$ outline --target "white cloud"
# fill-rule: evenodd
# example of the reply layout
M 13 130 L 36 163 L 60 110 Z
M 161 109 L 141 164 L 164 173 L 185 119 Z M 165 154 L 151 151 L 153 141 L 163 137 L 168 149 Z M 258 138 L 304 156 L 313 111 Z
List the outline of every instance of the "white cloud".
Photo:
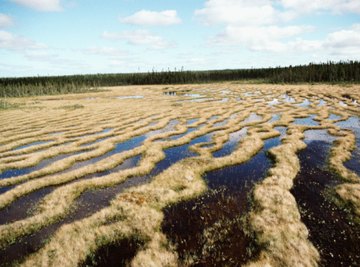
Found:
M 18 4 L 21 5 L 32 8 L 36 10 L 46 12 L 57 11 L 61 11 L 62 9 L 61 5 L 60 0 L 12 0 L 13 2 Z
M 177 11 L 175 10 L 166 10 L 158 12 L 154 11 L 145 10 L 141 10 L 130 16 L 123 18 L 120 19 L 121 22 L 129 24 L 138 25 L 154 26 L 157 25 L 170 25 L 177 24 L 181 23 L 181 19 L 177 16 Z
M 273 26 L 247 26 L 243 27 L 239 26 L 227 26 L 224 32 L 213 39 L 213 43 L 224 45 L 241 45 L 251 50 L 259 51 L 282 52 L 290 52 L 295 53 L 300 52 L 321 53 L 325 53 L 329 55 L 343 55 L 349 58 L 359 58 L 360 52 L 360 24 L 356 24 L 348 28 L 328 33 L 324 39 L 312 40 L 307 40 L 301 37 L 301 34 L 312 30 L 312 27 L 300 26 L 289 26 L 285 27 Z
M 360 24 L 356 24 L 349 28 L 341 30 L 328 34 L 325 40 L 322 45 L 323 48 L 329 50 L 332 54 L 347 55 L 352 56 L 360 55 Z
M 360 24 L 355 24 L 349 29 L 345 29 L 334 32 L 329 34 L 326 39 L 325 42 L 325 46 L 333 48 L 345 48 L 356 47 L 360 50 Z
M 0 13 L 0 28 L 3 28 L 11 26 L 13 23 L 13 21 L 11 17 L 5 14 Z
M 299 14 L 305 13 L 309 13 L 323 11 L 329 11 L 333 13 L 344 13 L 348 12 L 353 13 L 360 13 L 360 0 L 281 0 L 282 6 L 287 9 L 291 9 L 295 12 Z
M 35 49 L 39 49 L 46 48 L 46 46 L 42 44 L 37 43 L 31 40 L 21 36 L 15 35 L 9 32 L 0 30 L 0 48 L 11 50 L 16 50 Z
M 289 26 L 285 27 L 273 26 L 234 26 L 230 25 L 226 27 L 224 32 L 216 37 L 215 42 L 217 43 L 229 45 L 242 45 L 251 50 L 257 50 L 279 52 L 283 51 L 287 49 L 287 44 L 282 40 L 290 37 L 296 36 L 304 32 L 309 30 L 309 27 L 301 26 Z
M 155 49 L 162 49 L 172 47 L 173 45 L 159 36 L 153 34 L 148 31 L 144 30 L 137 30 L 133 31 L 126 31 L 114 33 L 115 32 L 104 32 L 102 36 L 106 39 L 113 40 L 121 40 L 125 41 L 129 44 L 134 45 L 139 45 L 148 46 Z
M 219 25 L 223 27 L 222 32 L 210 40 L 211 44 L 215 44 L 245 47 L 250 50 L 274 52 L 290 52 L 294 53 L 298 52 L 338 54 L 347 55 L 355 54 L 360 52 L 360 25 L 355 25 L 348 29 L 344 29 L 328 34 L 325 38 L 317 40 L 306 40 L 303 36 L 304 33 L 315 30 L 312 26 L 296 25 L 292 25 L 288 22 L 302 15 L 321 12 L 339 13 L 360 13 L 360 0 L 207 0 L 203 8 L 195 11 L 195 15 L 201 19 L 206 25 Z M 284 22 L 288 23 L 285 27 Z
M 292 17 L 291 13 L 278 11 L 273 5 L 274 1 L 268 0 L 207 0 L 204 8 L 195 11 L 195 15 L 201 19 L 204 23 L 209 25 L 218 23 L 244 26 L 245 25 L 266 25 L 290 19 Z

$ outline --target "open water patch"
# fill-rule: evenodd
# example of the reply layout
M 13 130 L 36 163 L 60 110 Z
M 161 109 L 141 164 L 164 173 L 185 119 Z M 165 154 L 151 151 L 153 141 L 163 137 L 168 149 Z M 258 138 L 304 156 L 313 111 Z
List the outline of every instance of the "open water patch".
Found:
M 313 114 L 311 116 L 304 118 L 297 118 L 294 120 L 294 124 L 302 125 L 307 126 L 319 126 L 319 122 L 318 122 L 313 119 L 317 116 Z
M 86 152 L 82 151 L 84 152 L 71 153 L 63 154 L 49 158 L 41 160 L 37 165 L 30 167 L 21 168 L 17 169 L 9 169 L 1 173 L 0 174 L 0 179 L 2 179 L 20 176 L 32 173 L 32 172 L 37 171 L 59 160 L 61 160 L 71 156 L 78 155 Z
M 223 146 L 220 150 L 214 152 L 213 155 L 215 157 L 222 157 L 231 154 L 239 143 L 246 135 L 247 133 L 247 127 L 245 127 L 235 132 L 229 134 L 229 139 Z
M 244 123 L 249 123 L 253 122 L 260 121 L 262 120 L 262 116 L 259 115 L 255 113 L 251 113 L 243 122 Z
M 128 96 L 121 96 L 115 97 L 118 99 L 141 99 L 145 97 L 142 95 L 130 95 Z
M 332 120 L 335 121 L 341 119 L 342 117 L 336 114 L 331 113 L 328 118 L 328 120 Z
M 294 181 L 294 185 L 291 191 L 297 201 L 301 215 L 301 219 L 309 230 L 309 239 L 313 243 L 320 253 L 321 259 L 320 266 L 360 266 L 360 226 L 349 219 L 349 211 L 342 207 L 337 206 L 328 195 L 329 191 L 342 182 L 327 166 L 327 159 L 332 143 L 335 138 L 329 135 L 326 130 L 311 130 L 305 132 L 305 141 L 307 148 L 301 151 L 298 156 L 300 161 L 301 169 Z
M 267 171 L 272 165 L 271 161 L 266 155 L 266 151 L 275 146 L 280 144 L 280 138 L 273 138 L 265 141 L 264 148 L 248 161 L 242 164 L 227 167 L 206 173 L 204 178 L 208 185 L 209 191 L 203 195 L 191 200 L 180 202 L 173 205 L 169 206 L 164 209 L 164 221 L 162 225 L 162 230 L 167 236 L 168 240 L 174 245 L 179 257 L 180 265 L 197 266 L 238 266 L 246 262 L 257 254 L 257 249 L 253 247 L 253 240 L 244 230 L 243 216 L 249 211 L 249 206 L 248 195 L 252 188 L 254 183 L 260 181 L 265 175 Z
M 356 139 L 356 143 L 355 148 L 352 153 L 351 158 L 344 163 L 344 166 L 355 173 L 360 176 L 360 121 L 359 117 L 354 116 L 344 121 L 337 122 L 336 125 L 344 129 L 348 129 L 352 131 L 355 135 Z
M 16 151 L 17 150 L 23 149 L 35 146 L 46 144 L 51 142 L 53 141 L 35 141 L 37 142 L 33 142 L 28 144 L 22 145 L 12 149 L 12 150 Z

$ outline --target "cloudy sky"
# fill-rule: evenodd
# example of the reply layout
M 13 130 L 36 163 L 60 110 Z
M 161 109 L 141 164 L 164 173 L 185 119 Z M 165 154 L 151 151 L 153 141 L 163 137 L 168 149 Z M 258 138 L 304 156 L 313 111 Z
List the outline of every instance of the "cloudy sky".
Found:
M 244 68 L 292 65 L 333 60 L 360 60 L 360 0 L 160 0 L 0 0 L 0 77 L 19 76 L 131 72 L 174 69 L 198 70 L 209 69 Z

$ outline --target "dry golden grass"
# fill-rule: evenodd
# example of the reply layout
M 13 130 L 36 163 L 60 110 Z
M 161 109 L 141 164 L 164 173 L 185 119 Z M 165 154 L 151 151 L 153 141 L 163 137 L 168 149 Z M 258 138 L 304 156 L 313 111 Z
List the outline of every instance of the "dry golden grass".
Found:
M 351 152 L 355 147 L 355 136 L 351 131 L 340 129 L 333 120 L 328 120 L 329 114 L 338 114 L 343 121 L 350 116 L 359 116 L 359 106 L 341 95 L 349 94 L 360 103 L 359 89 L 325 85 L 253 85 L 224 83 L 204 85 L 175 85 L 170 89 L 164 90 L 162 86 L 134 86 L 113 88 L 97 93 L 60 96 L 13 99 L 8 100 L 13 104 L 21 104 L 21 109 L 12 109 L 1 111 L 0 137 L 0 171 L 26 168 L 37 165 L 43 160 L 67 154 L 66 158 L 54 162 L 38 170 L 23 175 L 1 179 L 0 187 L 16 186 L 0 196 L 0 208 L 5 208 L 19 198 L 45 187 L 56 186 L 54 190 L 43 198 L 33 213 L 21 220 L 0 226 L 0 248 L 4 248 L 21 237 L 32 233 L 67 216 L 80 195 L 87 190 L 111 187 L 134 177 L 148 174 L 165 156 L 164 149 L 187 144 L 197 137 L 213 133 L 210 143 L 195 144 L 189 148 L 199 156 L 182 159 L 151 179 L 148 183 L 128 189 L 115 197 L 107 207 L 88 217 L 60 227 L 43 247 L 24 261 L 22 266 L 76 266 L 102 246 L 126 238 L 140 238 L 145 244 L 132 261 L 132 266 L 177 266 L 177 256 L 160 229 L 163 218 L 162 209 L 170 204 L 202 194 L 207 188 L 202 176 L 206 172 L 227 166 L 245 162 L 262 149 L 264 140 L 280 135 L 275 126 L 287 126 L 287 134 L 280 146 L 273 148 L 270 152 L 275 159 L 275 164 L 264 180 L 255 186 L 253 193 L 253 209 L 249 215 L 249 225 L 262 249 L 259 258 L 249 262 L 248 266 L 316 266 L 319 261 L 319 253 L 308 239 L 308 231 L 302 222 L 296 202 L 290 191 L 300 167 L 296 153 L 305 147 L 303 132 L 309 129 L 325 129 L 338 138 L 332 147 L 329 165 L 347 182 L 335 188 L 338 195 L 353 206 L 355 213 L 360 216 L 359 177 L 342 164 L 351 157 Z M 90 159 L 95 159 L 114 149 L 116 144 L 144 135 L 145 140 L 139 146 L 74 169 L 69 168 Z M 230 155 L 214 159 L 212 153 L 220 149 L 229 139 L 230 134 L 244 128 L 248 128 L 247 134 Z M 112 169 L 138 154 L 142 156 L 138 165 L 97 178 L 84 179 L 87 175 Z M 319 126 L 294 125 L 294 119 L 307 117 L 315 113 Z M 261 116 L 259 120 L 247 122 L 246 118 L 255 113 Z M 286 92 L 294 99 L 287 103 L 282 97 Z M 162 95 L 164 91 L 177 91 L 177 96 Z M 276 114 L 282 114 L 279 120 L 270 122 L 271 117 Z M 145 97 L 136 99 L 117 98 L 132 95 Z M 267 103 L 277 98 L 281 103 L 272 106 Z M 300 106 L 304 99 L 309 99 L 310 106 Z M 199 98 L 189 96 L 184 93 L 202 94 Z M 45 142 L 18 149 L 17 148 L 36 142 Z M 168 138 L 180 134 L 185 134 L 174 140 Z M 191 124 L 186 124 L 189 119 L 199 119 Z M 321 99 L 326 101 L 326 105 L 319 105 Z M 176 120 L 177 124 L 165 127 Z M 197 128 L 190 133 L 186 132 L 191 128 Z

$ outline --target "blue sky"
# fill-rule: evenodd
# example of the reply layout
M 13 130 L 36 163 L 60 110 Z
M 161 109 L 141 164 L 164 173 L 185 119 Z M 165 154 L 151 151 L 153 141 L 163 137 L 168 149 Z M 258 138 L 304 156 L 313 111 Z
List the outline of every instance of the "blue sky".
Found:
M 158 0 L 9 0 L 0 0 L 0 77 L 97 73 L 110 73 L 176 69 L 196 70 L 234 68 L 245 68 L 293 65 L 332 60 L 360 60 L 360 0 Z

